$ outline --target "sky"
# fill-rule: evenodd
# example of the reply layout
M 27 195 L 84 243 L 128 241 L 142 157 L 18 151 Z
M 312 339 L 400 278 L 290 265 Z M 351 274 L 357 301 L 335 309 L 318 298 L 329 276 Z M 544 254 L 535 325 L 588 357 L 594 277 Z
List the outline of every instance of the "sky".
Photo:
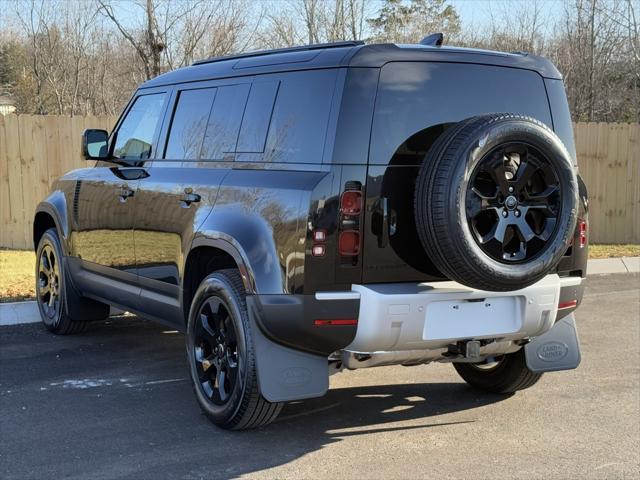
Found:
M 560 18 L 564 11 L 564 4 L 566 3 L 561 0 L 463 0 L 449 0 L 449 3 L 453 5 L 460 16 L 463 25 L 467 26 L 472 25 L 480 27 L 487 24 L 490 19 L 491 11 L 500 12 L 507 9 L 512 5 L 531 4 L 537 2 L 541 7 L 543 13 L 551 18 Z
M 542 8 L 543 14 L 551 19 L 561 17 L 565 5 L 563 0 L 450 0 L 447 2 L 453 5 L 460 16 L 464 28 L 474 27 L 479 28 L 489 24 L 492 12 L 496 14 L 506 11 L 516 5 L 538 3 Z M 16 2 L 24 2 L 25 9 L 29 0 L 0 0 L 0 29 L 6 21 L 10 25 L 13 16 Z M 129 17 L 132 23 L 138 23 L 135 15 L 142 10 L 133 6 L 126 0 L 120 0 L 120 5 L 116 4 L 116 9 L 124 13 L 123 18 Z M 271 4 L 277 10 L 278 4 L 288 0 L 251 0 Z M 375 12 L 377 4 L 381 4 L 381 0 L 373 0 L 370 9 Z M 424 32 L 428 34 L 433 32 Z

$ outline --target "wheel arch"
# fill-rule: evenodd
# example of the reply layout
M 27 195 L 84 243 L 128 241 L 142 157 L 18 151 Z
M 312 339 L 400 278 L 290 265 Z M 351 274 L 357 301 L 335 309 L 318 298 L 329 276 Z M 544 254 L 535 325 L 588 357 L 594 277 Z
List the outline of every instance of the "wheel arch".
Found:
M 254 276 L 240 247 L 230 238 L 221 238 L 222 233 L 216 237 L 198 234 L 194 239 L 185 261 L 182 282 L 182 308 L 186 319 L 188 319 L 189 309 L 194 295 L 199 285 L 206 276 L 221 269 L 238 268 L 245 289 L 248 294 L 256 293 Z
M 65 255 L 69 254 L 68 244 L 69 232 L 67 217 L 66 201 L 62 192 L 54 192 L 45 200 L 39 203 L 35 212 L 33 224 L 33 249 L 37 249 L 39 241 L 44 233 L 50 228 L 56 228 Z

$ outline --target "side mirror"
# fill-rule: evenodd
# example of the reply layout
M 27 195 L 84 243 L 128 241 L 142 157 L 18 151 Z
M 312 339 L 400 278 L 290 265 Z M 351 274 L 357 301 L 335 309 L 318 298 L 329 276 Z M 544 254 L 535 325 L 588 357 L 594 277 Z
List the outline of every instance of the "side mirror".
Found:
M 82 141 L 82 151 L 83 155 L 86 160 L 102 160 L 108 158 L 108 131 L 97 129 L 87 129 L 83 132 Z

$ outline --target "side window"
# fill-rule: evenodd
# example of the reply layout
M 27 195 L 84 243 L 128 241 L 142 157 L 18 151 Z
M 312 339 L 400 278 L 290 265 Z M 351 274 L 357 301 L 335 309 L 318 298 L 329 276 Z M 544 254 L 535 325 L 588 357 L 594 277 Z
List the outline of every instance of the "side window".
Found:
M 154 134 L 158 123 L 165 97 L 164 93 L 139 96 L 134 102 L 120 126 L 117 132 L 113 149 L 113 156 L 118 159 L 129 160 L 138 160 L 150 158 Z
M 164 158 L 174 160 L 199 160 L 211 108 L 217 93 L 215 87 L 206 89 L 186 90 L 180 92 L 175 109 L 172 120 L 166 148 Z
M 208 123 L 201 153 L 201 158 L 211 160 L 222 160 L 225 153 L 235 152 L 241 123 L 250 87 L 250 83 L 219 87 L 215 99 Z
M 264 158 L 265 162 L 309 163 L 318 164 L 322 163 L 323 153 L 337 72 L 336 70 L 320 70 L 291 73 L 283 76 L 275 104 L 269 129 Z
M 279 81 L 257 81 L 252 84 L 243 119 L 238 141 L 237 152 L 252 153 L 260 153 L 264 151 L 265 143 L 276 95 L 278 91 Z

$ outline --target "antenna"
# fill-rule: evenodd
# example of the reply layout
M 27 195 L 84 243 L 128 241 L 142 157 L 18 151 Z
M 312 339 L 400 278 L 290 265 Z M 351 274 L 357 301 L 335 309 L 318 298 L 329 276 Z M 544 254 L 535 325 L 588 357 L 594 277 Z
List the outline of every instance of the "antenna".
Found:
M 439 47 L 442 45 L 443 41 L 443 34 L 441 33 L 433 33 L 423 38 L 419 43 L 419 44 L 429 46 L 435 46 Z

